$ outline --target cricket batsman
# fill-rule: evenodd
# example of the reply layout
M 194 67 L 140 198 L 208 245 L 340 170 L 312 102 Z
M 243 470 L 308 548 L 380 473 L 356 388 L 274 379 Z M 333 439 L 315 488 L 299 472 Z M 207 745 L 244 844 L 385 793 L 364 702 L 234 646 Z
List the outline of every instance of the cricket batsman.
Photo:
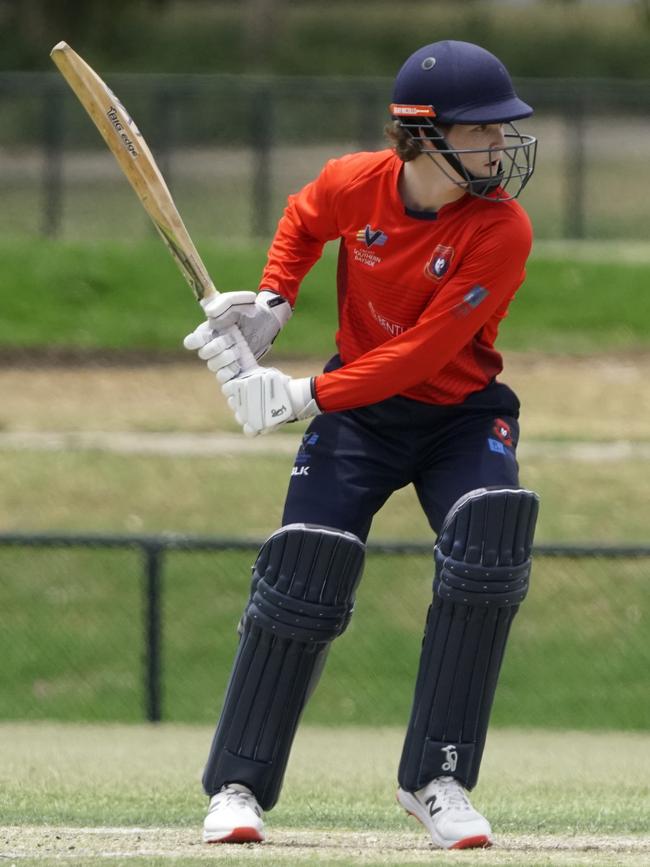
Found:
M 467 794 L 477 782 L 494 694 L 511 624 L 528 590 L 538 497 L 519 485 L 517 459 L 519 400 L 499 378 L 503 361 L 495 346 L 499 325 L 523 279 L 532 239 L 530 221 L 516 199 L 534 172 L 536 139 L 518 132 L 514 122 L 532 115 L 532 108 L 518 97 L 505 66 L 487 50 L 464 41 L 440 41 L 422 47 L 407 59 L 395 79 L 388 149 L 330 160 L 318 177 L 289 199 L 271 245 L 258 292 L 231 292 L 204 303 L 207 320 L 184 340 L 216 376 L 244 433 L 255 436 L 297 419 L 310 419 L 288 486 L 282 524 L 260 548 L 240 629 L 240 641 L 202 781 L 210 801 L 202 838 L 208 843 L 264 840 L 263 814 L 277 802 L 298 721 L 323 669 L 330 645 L 350 623 L 372 518 L 395 490 L 412 483 L 435 536 L 433 596 L 426 618 L 420 661 L 398 774 L 398 803 L 423 824 L 437 848 L 488 847 L 492 834 L 489 822 L 472 807 Z M 274 368 L 242 372 L 239 344 L 225 331 L 236 324 L 256 357 L 261 358 L 290 317 L 303 277 L 320 257 L 325 241 L 339 241 L 337 353 L 318 376 L 295 379 Z

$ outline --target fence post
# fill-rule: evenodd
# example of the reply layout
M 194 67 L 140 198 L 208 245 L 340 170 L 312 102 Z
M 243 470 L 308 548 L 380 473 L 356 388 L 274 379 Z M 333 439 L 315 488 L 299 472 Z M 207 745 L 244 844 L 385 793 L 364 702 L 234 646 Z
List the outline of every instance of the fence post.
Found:
M 272 91 L 267 87 L 261 87 L 254 92 L 251 105 L 252 115 L 250 122 L 251 142 L 254 159 L 252 193 L 252 235 L 257 238 L 267 237 L 271 233 L 270 218 L 271 181 L 270 183 L 273 118 Z
M 574 239 L 581 239 L 585 237 L 585 124 L 584 97 L 580 94 L 576 94 L 569 113 L 565 115 L 567 134 L 567 160 L 565 228 L 565 236 Z
M 154 542 L 147 542 L 142 545 L 145 557 L 144 607 L 144 630 L 145 636 L 144 659 L 144 684 L 146 717 L 149 722 L 160 722 L 162 717 L 161 673 L 162 669 L 161 648 L 161 586 L 162 564 L 164 547 Z
M 357 105 L 358 127 L 358 142 L 361 151 L 374 151 L 381 142 L 381 127 L 378 127 L 377 120 L 382 117 L 377 89 L 369 85 L 359 88 Z
M 44 201 L 41 234 L 47 237 L 55 237 L 60 233 L 61 225 L 63 190 L 62 160 L 63 120 L 64 103 L 59 85 L 47 82 L 43 92 L 44 100 L 42 116 L 43 120 L 43 195 Z
M 156 126 L 156 140 L 155 155 L 162 174 L 168 187 L 172 189 L 172 159 L 174 147 L 175 119 L 175 94 L 173 90 L 166 82 L 156 88 L 154 96 L 154 115 Z

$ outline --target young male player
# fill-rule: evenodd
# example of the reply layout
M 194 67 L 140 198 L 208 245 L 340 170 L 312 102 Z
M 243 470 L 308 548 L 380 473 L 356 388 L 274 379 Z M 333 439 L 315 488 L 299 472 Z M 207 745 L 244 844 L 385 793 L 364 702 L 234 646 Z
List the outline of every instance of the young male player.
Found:
M 489 846 L 492 830 L 465 795 L 477 780 L 496 683 L 511 622 L 527 591 L 538 497 L 519 487 L 516 457 L 519 401 L 497 378 L 503 363 L 494 346 L 499 324 L 522 281 L 531 242 L 530 222 L 515 198 L 533 173 L 536 139 L 518 133 L 511 122 L 533 113 L 516 95 L 508 72 L 496 57 L 474 44 L 446 40 L 425 46 L 410 56 L 396 77 L 392 107 L 391 149 L 331 160 L 318 177 L 290 199 L 271 246 L 258 293 L 232 292 L 205 305 L 207 319 L 185 341 L 215 372 L 244 431 L 254 436 L 293 420 L 314 417 L 304 437 L 289 485 L 282 525 L 263 545 L 255 564 L 251 594 L 242 621 L 239 647 L 204 775 L 204 787 L 211 800 L 204 826 L 205 842 L 263 840 L 262 812 L 276 804 L 299 716 L 320 675 L 331 641 L 343 632 L 351 616 L 372 517 L 393 492 L 412 482 L 436 537 L 434 599 L 428 613 L 411 715 L 399 769 L 398 802 L 424 824 L 438 848 Z M 289 317 L 302 279 L 320 255 L 324 242 L 339 239 L 337 353 L 320 376 L 294 380 L 274 368 L 242 375 L 236 342 L 222 332 L 236 323 L 256 356 L 261 357 Z

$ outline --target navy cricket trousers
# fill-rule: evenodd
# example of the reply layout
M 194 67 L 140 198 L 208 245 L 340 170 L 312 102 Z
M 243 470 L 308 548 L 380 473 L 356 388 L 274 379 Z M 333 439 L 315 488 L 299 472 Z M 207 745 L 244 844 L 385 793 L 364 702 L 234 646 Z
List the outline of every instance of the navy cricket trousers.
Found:
M 515 455 L 519 432 L 518 422 L 519 402 L 513 391 L 504 384 L 493 382 L 484 390 L 474 393 L 462 404 L 450 406 L 430 405 L 399 396 L 363 408 L 318 416 L 313 420 L 304 436 L 293 467 L 283 514 L 283 525 L 294 523 L 316 524 L 354 533 L 365 543 L 374 516 L 394 491 L 412 483 L 432 529 L 437 533 L 447 513 L 456 500 L 468 491 L 487 486 L 518 486 L 518 466 Z

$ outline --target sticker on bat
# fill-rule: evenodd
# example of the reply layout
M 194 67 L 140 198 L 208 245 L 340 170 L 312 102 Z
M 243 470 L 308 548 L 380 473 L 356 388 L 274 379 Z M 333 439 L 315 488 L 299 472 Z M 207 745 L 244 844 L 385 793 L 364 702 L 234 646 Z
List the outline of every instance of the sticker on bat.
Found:
M 133 157 L 137 157 L 139 154 L 132 141 L 126 133 L 123 125 L 119 118 L 115 107 L 111 105 L 106 113 L 108 118 L 122 140 L 126 148 Z

